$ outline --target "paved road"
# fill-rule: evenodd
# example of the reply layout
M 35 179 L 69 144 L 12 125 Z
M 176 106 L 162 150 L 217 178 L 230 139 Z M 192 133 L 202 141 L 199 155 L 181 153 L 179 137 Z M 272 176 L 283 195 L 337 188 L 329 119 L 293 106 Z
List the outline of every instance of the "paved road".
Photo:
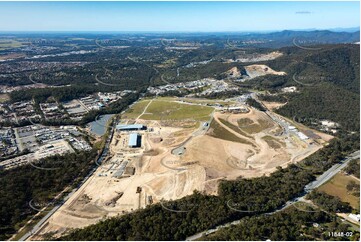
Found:
M 317 188 L 329 180 L 344 168 L 345 168 L 350 161 L 360 158 L 360 152 L 359 150 L 347 156 L 346 159 L 342 160 L 340 163 L 336 164 L 326 171 L 321 175 L 314 181 L 311 182 L 305 186 L 305 193 L 298 197 L 293 199 L 286 202 L 284 206 L 272 212 L 266 213 L 264 214 L 269 215 L 276 213 L 285 209 L 291 206 L 295 203 L 299 201 L 302 201 L 307 194 L 308 193 Z M 217 226 L 215 229 L 211 229 L 194 235 L 187 238 L 186 240 L 189 241 L 198 239 L 205 235 L 207 235 L 215 232 L 223 228 L 238 224 L 242 221 L 241 220 L 237 220 L 226 224 Z
M 349 162 L 355 159 L 361 158 L 360 157 L 360 151 L 357 151 L 351 154 L 342 161 L 340 163 L 336 164 L 329 169 L 321 175 L 320 176 L 316 178 L 316 180 L 311 182 L 305 186 L 305 194 L 290 201 L 286 202 L 285 206 L 273 212 L 272 212 L 268 214 L 272 214 L 283 210 L 297 202 L 300 201 L 304 200 L 305 196 L 313 190 L 319 187 L 325 183 L 329 180 L 335 175 L 348 165 Z
M 165 83 L 169 85 L 171 85 L 171 83 L 170 83 L 164 79 L 164 74 L 161 75 L 161 80 Z
M 62 200 L 62 202 L 58 204 L 51 210 L 28 232 L 22 236 L 19 240 L 20 241 L 24 241 L 37 232 L 52 215 L 70 198 L 82 185 L 86 183 L 86 182 L 93 174 L 97 169 L 99 167 L 94 167 L 78 186 Z M 108 154 L 109 150 L 109 146 L 113 136 L 117 122 L 119 120 L 115 120 L 113 125 L 112 128 L 111 132 L 106 141 L 106 144 L 104 148 L 102 153 L 96 162 L 96 164 L 100 165 L 104 159 Z
M 17 145 L 20 151 L 23 151 L 24 149 L 24 147 L 21 139 L 19 135 L 18 130 L 19 129 L 15 128 L 14 131 Z
M 76 191 L 78 189 L 74 189 L 73 191 L 66 196 L 60 204 L 58 204 L 43 217 L 31 230 L 22 236 L 19 240 L 20 241 L 24 241 L 27 239 L 37 231 L 38 231 L 45 222 L 61 207 Z
M 347 166 L 347 164 L 351 161 L 355 159 L 360 158 L 360 151 L 356 151 L 348 156 L 346 159 L 335 165 L 325 172 L 314 181 L 305 186 L 305 191 L 307 192 L 310 190 L 312 190 L 320 186 L 326 182 L 330 179 L 340 171 Z
M 121 84 L 107 83 L 102 81 L 98 78 L 98 74 L 96 74 L 95 77 L 95 79 L 98 83 L 109 86 L 118 86 Z
M 195 137 L 206 134 L 206 133 L 209 129 L 211 123 L 213 119 L 214 111 L 213 111 L 210 116 L 211 116 L 209 121 L 205 122 L 199 122 L 200 124 L 199 128 L 194 131 L 189 138 L 188 138 L 177 147 L 172 149 L 171 152 L 172 154 L 176 155 L 180 153 L 182 153 L 182 155 L 185 151 L 185 147 L 187 143 L 188 143 Z M 207 123 L 207 126 L 204 126 L 205 123 Z M 163 165 L 165 164 L 160 163 Z M 165 166 L 168 168 L 170 167 Z
M 312 86 L 315 84 L 309 83 L 304 83 L 296 79 L 297 74 L 295 73 L 292 77 L 293 80 L 297 83 L 301 85 L 308 86 Z

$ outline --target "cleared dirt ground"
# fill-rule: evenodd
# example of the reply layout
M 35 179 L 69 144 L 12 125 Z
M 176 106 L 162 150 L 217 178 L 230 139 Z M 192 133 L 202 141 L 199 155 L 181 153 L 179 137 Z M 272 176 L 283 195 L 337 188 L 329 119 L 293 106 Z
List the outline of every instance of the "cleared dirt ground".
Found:
M 290 163 L 296 162 L 318 150 L 322 145 L 312 140 L 302 141 L 296 136 L 289 134 L 284 134 L 281 127 L 266 114 L 251 108 L 248 113 L 235 114 L 226 112 L 215 111 L 207 125 L 196 120 L 183 119 L 173 120 L 145 120 L 140 118 L 126 121 L 130 123 L 138 122 L 147 125 L 148 131 L 136 131 L 142 134 L 142 148 L 127 148 L 127 142 L 128 132 L 115 133 L 110 149 L 112 155 L 78 191 L 51 217 L 40 232 L 31 239 L 38 239 L 47 233 L 59 234 L 71 228 L 83 227 L 97 222 L 107 217 L 125 214 L 152 203 L 156 203 L 163 199 L 167 200 L 180 198 L 192 194 L 194 190 L 202 191 L 211 194 L 217 194 L 217 187 L 219 179 L 235 179 L 239 177 L 256 177 L 269 174 L 275 170 L 277 166 L 286 166 Z M 167 110 L 160 110 L 162 106 L 158 105 L 147 110 L 139 110 L 139 112 L 152 113 L 143 117 L 157 116 L 154 110 L 161 113 Z M 123 163 L 127 162 L 125 172 L 120 176 L 115 176 Z M 138 117 L 133 110 L 132 117 Z
M 275 51 L 273 52 L 268 53 L 264 54 L 256 53 L 251 54 L 247 54 L 240 52 L 238 56 L 237 57 L 237 61 L 242 62 L 255 62 L 271 60 L 275 59 L 283 55 L 281 52 Z M 237 55 L 237 52 L 236 53 Z
M 245 66 L 246 71 L 248 75 L 250 78 L 254 78 L 259 76 L 263 76 L 268 74 L 277 75 L 286 75 L 286 73 L 281 71 L 281 72 L 276 71 L 265 65 L 254 64 L 254 65 Z
M 287 104 L 287 103 L 271 102 L 262 101 L 263 104 L 265 105 L 267 109 L 272 110 L 272 111 L 277 109 Z

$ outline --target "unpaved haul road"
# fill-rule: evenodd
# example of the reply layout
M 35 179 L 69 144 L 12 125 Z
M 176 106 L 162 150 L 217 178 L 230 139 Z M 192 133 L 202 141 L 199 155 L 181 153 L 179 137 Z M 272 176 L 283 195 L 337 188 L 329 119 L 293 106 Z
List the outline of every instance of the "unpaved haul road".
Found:
M 145 114 L 146 112 L 146 111 L 150 105 L 153 101 L 153 100 L 154 99 L 150 100 L 146 107 L 144 109 L 142 113 L 135 119 L 135 123 L 137 123 L 141 116 Z

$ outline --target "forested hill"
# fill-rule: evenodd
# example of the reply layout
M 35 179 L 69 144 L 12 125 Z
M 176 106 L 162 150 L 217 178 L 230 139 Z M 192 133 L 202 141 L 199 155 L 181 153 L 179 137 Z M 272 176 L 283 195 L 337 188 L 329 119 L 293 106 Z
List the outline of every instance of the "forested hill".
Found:
M 306 50 L 296 47 L 287 47 L 279 49 L 284 55 L 277 59 L 265 62 L 268 65 L 273 69 L 286 72 L 288 74 L 282 77 L 274 76 L 266 76 L 255 79 L 252 84 L 261 89 L 274 91 L 278 97 L 273 96 L 272 99 L 284 100 L 288 100 L 287 104 L 276 111 L 281 114 L 309 125 L 324 119 L 330 120 L 339 123 L 344 131 L 359 131 L 360 83 L 360 59 L 359 52 L 361 47 L 357 44 L 344 44 L 342 45 L 319 45 L 310 50 Z M 285 86 L 293 86 L 297 87 L 298 92 L 286 94 L 279 91 Z
M 279 51 L 283 53 L 282 57 L 272 60 L 264 62 L 275 70 L 284 71 L 288 74 L 283 81 L 288 81 L 288 85 L 298 85 L 302 87 L 301 83 L 302 83 L 306 84 L 302 86 L 312 86 L 317 87 L 317 84 L 324 83 L 332 83 L 349 90 L 355 93 L 359 93 L 360 81 L 360 54 L 360 45 L 356 44 L 341 44 L 337 45 L 320 45 L 314 46 L 309 50 L 305 50 L 294 46 L 281 48 Z M 263 80 L 283 79 L 276 76 L 267 76 Z M 293 75 L 296 75 L 296 78 L 300 83 L 293 81 Z

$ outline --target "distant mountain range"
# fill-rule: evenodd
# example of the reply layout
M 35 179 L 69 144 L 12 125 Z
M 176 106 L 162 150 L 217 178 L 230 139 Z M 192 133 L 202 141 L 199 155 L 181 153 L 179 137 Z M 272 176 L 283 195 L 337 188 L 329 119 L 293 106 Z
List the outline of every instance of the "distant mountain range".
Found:
M 360 32 L 359 27 L 354 27 L 352 28 L 337 28 L 326 30 L 314 30 L 310 29 L 306 30 L 289 30 L 266 32 L 255 31 L 243 32 L 158 32 L 84 32 L 80 31 L 68 32 L 0 32 L 0 36 L 9 37 L 10 33 L 12 37 L 45 38 L 51 37 L 53 38 L 74 36 L 72 35 L 88 38 L 94 38 L 94 36 L 98 36 L 98 38 L 111 39 L 135 37 L 140 37 L 158 40 L 159 38 L 176 39 L 179 41 L 200 41 L 206 43 L 215 44 L 219 46 L 224 46 L 224 42 L 231 43 L 232 46 L 241 47 L 277 48 L 294 45 L 299 46 L 304 46 L 330 44 L 351 43 L 355 43 L 360 42 Z
M 244 35 L 230 34 L 224 37 L 241 44 L 246 47 L 251 45 L 255 47 L 269 47 L 276 48 L 293 45 L 300 46 L 320 45 L 327 44 L 352 43 L 360 42 L 360 31 L 358 30 L 354 32 L 348 32 L 346 31 L 342 32 L 326 30 L 300 31 L 288 30 L 284 30 L 284 31 L 268 33 L 251 33 Z
M 336 28 L 328 29 L 328 30 L 336 32 L 355 32 L 360 31 L 360 27 L 353 27 L 349 28 Z

